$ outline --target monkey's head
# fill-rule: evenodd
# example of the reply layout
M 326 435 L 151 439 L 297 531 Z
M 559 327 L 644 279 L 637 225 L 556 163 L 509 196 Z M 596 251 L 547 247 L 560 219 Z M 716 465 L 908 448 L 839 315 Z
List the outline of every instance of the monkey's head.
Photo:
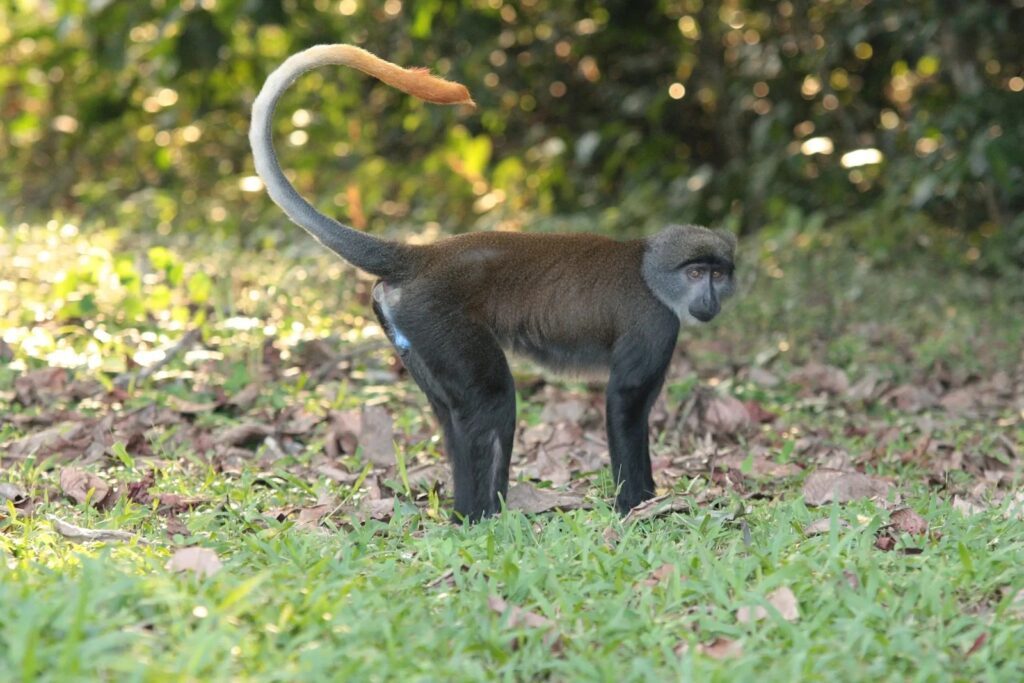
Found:
M 734 272 L 736 237 L 730 232 L 691 225 L 673 225 L 647 239 L 642 269 L 644 279 L 654 295 L 677 315 L 681 323 L 694 322 L 708 323 L 719 313 L 722 302 L 734 292 Z

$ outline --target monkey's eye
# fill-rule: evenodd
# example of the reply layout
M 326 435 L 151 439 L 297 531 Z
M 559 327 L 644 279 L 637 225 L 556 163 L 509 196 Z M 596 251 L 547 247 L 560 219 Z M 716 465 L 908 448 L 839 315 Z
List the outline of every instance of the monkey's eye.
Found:
M 725 277 L 725 271 L 718 269 L 712 271 L 711 275 L 714 280 L 719 281 Z
M 696 281 L 702 279 L 704 276 L 704 270 L 701 268 L 692 268 L 687 271 L 688 277 L 692 280 Z

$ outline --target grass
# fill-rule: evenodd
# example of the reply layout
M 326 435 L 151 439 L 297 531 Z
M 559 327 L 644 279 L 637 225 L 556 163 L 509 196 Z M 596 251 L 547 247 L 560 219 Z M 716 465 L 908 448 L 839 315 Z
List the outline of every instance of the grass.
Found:
M 764 451 L 772 461 L 818 466 L 814 447 L 843 451 L 870 473 L 891 478 L 904 503 L 928 521 L 926 535 L 896 534 L 896 550 L 884 553 L 874 545 L 893 502 L 864 500 L 809 509 L 800 494 L 802 475 L 782 480 L 743 478 L 743 487 L 717 485 L 707 473 L 690 473 L 667 484 L 703 502 L 689 512 L 625 524 L 609 508 L 608 475 L 582 481 L 593 508 L 533 516 L 513 511 L 466 529 L 442 521 L 450 502 L 410 489 L 398 470 L 342 483 L 313 472 L 326 438 L 322 429 L 303 435 L 273 458 L 266 443 L 230 472 L 170 429 L 147 432 L 148 445 L 126 446 L 82 466 L 115 484 L 136 481 L 152 470 L 157 491 L 200 497 L 208 501 L 182 516 L 189 534 L 167 537 L 167 515 L 123 496 L 107 511 L 71 501 L 59 491 L 59 474 L 75 457 L 4 458 L 0 481 L 19 485 L 35 502 L 31 515 L 7 500 L 0 513 L 0 670 L 12 680 L 354 680 L 509 680 L 1018 681 L 1022 678 L 1024 527 L 1011 499 L 1020 489 L 1020 463 L 1002 443 L 1024 444 L 1024 416 L 1019 395 L 1002 396 L 979 417 L 956 417 L 934 407 L 918 414 L 879 400 L 866 405 L 808 393 L 790 381 L 766 388 L 745 375 L 755 359 L 783 378 L 813 357 L 841 366 L 854 381 L 874 371 L 897 384 L 931 387 L 1020 372 L 1021 280 L 988 280 L 949 253 L 914 252 L 897 264 L 859 258 L 854 225 L 846 233 L 773 235 L 748 245 L 743 297 L 713 328 L 684 333 L 682 364 L 666 390 L 673 406 L 693 394 L 693 371 L 703 383 L 781 414 L 775 422 L 736 437 L 719 437 L 733 453 Z M 166 252 L 148 253 L 116 235 L 84 237 L 58 226 L 4 230 L 0 333 L 15 351 L 14 362 L 0 368 L 0 442 L 30 432 L 55 406 L 18 404 L 13 381 L 27 370 L 74 359 L 77 379 L 111 378 L 134 369 L 125 359 L 172 342 L 189 326 L 202 326 L 204 344 L 112 402 L 57 397 L 57 406 L 96 416 L 167 401 L 169 393 L 201 403 L 222 390 L 232 396 L 260 377 L 264 391 L 247 412 L 201 412 L 189 423 L 210 431 L 297 407 L 316 414 L 376 401 L 389 407 L 405 466 L 437 462 L 439 445 L 423 398 L 406 382 L 387 379 L 394 368 L 387 351 L 358 356 L 343 375 L 313 386 L 301 358 L 305 343 L 334 332 L 341 347 L 375 337 L 365 306 L 366 285 L 320 253 L 254 251 L 227 257 L 207 243 L 168 242 Z M 359 501 L 372 480 L 396 499 L 390 520 L 360 520 L 346 508 L 315 528 L 266 515 L 280 506 Z M 207 579 L 165 568 L 176 548 L 187 543 L 215 550 L 225 566 Z M 50 514 L 87 528 L 129 530 L 150 543 L 72 543 L 53 530 Z M 771 607 L 760 621 L 741 623 L 739 607 L 765 605 L 769 594 L 784 586 L 796 595 L 800 616 L 789 622 Z M 954 506 L 954 495 L 969 496 L 987 476 L 1001 478 L 974 498 L 992 503 L 971 517 Z M 520 417 L 535 424 L 547 398 L 524 386 Z M 661 432 L 655 451 L 662 457 L 698 448 L 687 435 L 680 446 Z M 271 336 L 284 357 L 274 376 L 265 376 L 264 344 Z M 966 465 L 935 476 L 936 460 L 955 451 Z M 335 466 L 359 475 L 365 465 L 359 455 L 343 455 Z M 831 519 L 829 532 L 808 537 L 808 523 Z M 793 444 L 813 436 L 811 453 Z M 716 654 L 731 642 L 733 657 Z

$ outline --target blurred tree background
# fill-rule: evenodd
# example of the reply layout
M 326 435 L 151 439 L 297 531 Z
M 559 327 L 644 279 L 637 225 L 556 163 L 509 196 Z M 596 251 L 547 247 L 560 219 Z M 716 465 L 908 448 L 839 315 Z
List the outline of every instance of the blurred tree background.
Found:
M 997 267 L 1024 260 L 1024 0 L 788 0 L 758 3 L 751 0 L 381 0 L 16 0 L 0 7 L 0 212 L 10 221 L 69 216 L 90 225 L 136 225 L 159 233 L 215 227 L 245 237 L 257 227 L 285 225 L 254 176 L 246 136 L 249 107 L 265 76 L 287 55 L 316 43 L 352 42 L 403 65 L 424 65 L 469 87 L 479 106 L 472 114 L 427 106 L 344 69 L 323 69 L 302 79 L 281 102 L 278 119 L 278 150 L 300 189 L 326 212 L 368 230 L 437 223 L 446 231 L 493 228 L 518 229 L 545 217 L 571 216 L 589 229 L 630 236 L 670 222 L 697 221 L 752 232 L 766 225 L 825 225 L 834 219 L 869 211 L 871 226 L 900 226 L 908 214 L 963 233 L 972 245 L 963 258 Z

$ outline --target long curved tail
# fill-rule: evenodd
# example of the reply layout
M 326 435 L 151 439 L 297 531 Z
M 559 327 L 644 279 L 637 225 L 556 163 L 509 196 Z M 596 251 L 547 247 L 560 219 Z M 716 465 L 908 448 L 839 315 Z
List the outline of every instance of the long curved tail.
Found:
M 321 65 L 341 65 L 355 68 L 415 97 L 437 104 L 473 104 L 468 91 L 464 86 L 431 75 L 424 69 L 406 69 L 381 59 L 361 48 L 344 44 L 314 46 L 290 57 L 269 75 L 253 104 L 249 138 L 254 157 L 256 171 L 266 186 L 270 196 L 294 222 L 306 230 L 322 244 L 359 268 L 382 277 L 392 276 L 403 270 L 405 246 L 375 237 L 352 228 L 322 214 L 299 194 L 284 174 L 277 160 L 272 141 L 272 119 L 276 104 L 282 93 L 303 73 Z

